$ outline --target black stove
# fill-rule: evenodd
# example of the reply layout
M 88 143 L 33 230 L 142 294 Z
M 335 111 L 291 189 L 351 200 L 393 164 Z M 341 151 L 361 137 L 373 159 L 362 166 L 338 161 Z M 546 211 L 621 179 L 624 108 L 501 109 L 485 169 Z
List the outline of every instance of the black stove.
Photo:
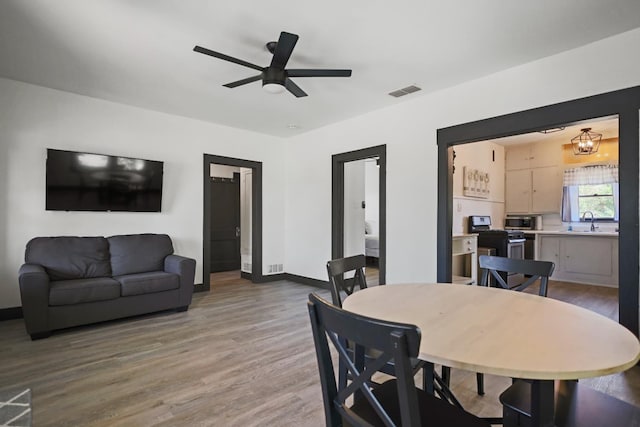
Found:
M 478 233 L 478 246 L 496 249 L 496 256 L 516 258 L 524 258 L 524 244 L 525 240 L 523 230 L 507 230 L 491 229 L 491 216 L 473 215 L 468 217 L 468 233 Z

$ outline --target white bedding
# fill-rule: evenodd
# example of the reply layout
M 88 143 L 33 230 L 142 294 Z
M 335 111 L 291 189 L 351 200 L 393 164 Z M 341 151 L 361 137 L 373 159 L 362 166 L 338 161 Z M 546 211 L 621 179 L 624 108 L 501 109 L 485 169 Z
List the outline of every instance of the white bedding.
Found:
M 379 239 L 378 235 L 369 234 L 365 234 L 365 254 L 366 256 L 378 258 L 379 256 Z

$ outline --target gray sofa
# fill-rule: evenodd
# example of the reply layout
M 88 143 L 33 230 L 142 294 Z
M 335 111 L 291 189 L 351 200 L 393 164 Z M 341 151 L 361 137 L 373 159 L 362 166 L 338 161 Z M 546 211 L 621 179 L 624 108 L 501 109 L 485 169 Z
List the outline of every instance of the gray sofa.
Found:
M 195 260 L 173 254 L 173 246 L 169 236 L 162 234 L 137 234 L 106 237 L 37 237 L 27 243 L 24 263 L 18 271 L 23 313 L 27 331 L 33 340 L 48 337 L 53 330 L 169 309 L 185 312 L 191 302 L 195 272 Z

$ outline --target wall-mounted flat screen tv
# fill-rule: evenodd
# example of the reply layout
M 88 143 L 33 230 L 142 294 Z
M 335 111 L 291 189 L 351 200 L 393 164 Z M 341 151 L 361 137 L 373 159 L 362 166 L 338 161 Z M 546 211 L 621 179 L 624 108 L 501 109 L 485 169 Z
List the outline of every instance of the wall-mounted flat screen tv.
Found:
M 116 156 L 48 149 L 46 168 L 46 210 L 65 211 L 112 211 L 161 212 L 163 176 L 163 162 Z

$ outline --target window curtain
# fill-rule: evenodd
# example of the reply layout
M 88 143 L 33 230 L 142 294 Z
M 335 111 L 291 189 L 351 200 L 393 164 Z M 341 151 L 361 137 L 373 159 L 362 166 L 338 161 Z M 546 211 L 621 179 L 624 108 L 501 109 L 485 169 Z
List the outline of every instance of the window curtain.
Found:
M 595 166 L 589 166 L 570 169 L 565 170 L 563 176 L 562 216 L 562 222 L 570 222 L 579 220 L 578 204 L 578 185 L 593 185 L 613 183 L 617 184 L 619 181 L 619 170 L 618 165 L 597 165 Z M 614 185 L 614 197 L 617 196 L 618 185 Z M 615 220 L 618 220 L 616 211 L 616 216 Z
M 568 186 L 585 185 L 592 185 L 614 183 L 618 183 L 619 181 L 618 165 L 598 165 L 569 169 L 565 170 L 563 176 L 563 184 L 566 188 Z

